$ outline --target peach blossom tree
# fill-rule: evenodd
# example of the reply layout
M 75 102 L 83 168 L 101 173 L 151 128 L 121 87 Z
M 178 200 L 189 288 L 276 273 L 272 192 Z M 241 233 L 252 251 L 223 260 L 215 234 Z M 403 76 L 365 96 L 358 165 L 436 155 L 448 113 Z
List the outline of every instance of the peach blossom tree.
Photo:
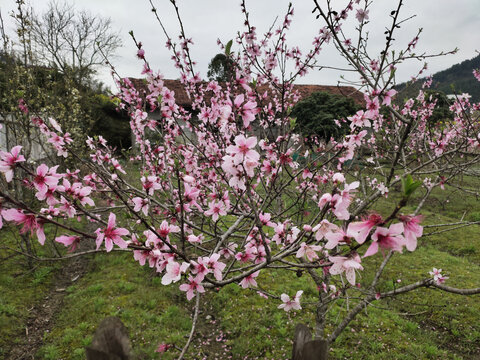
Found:
M 13 224 L 25 233 L 29 232 L 42 244 L 52 240 L 70 248 L 68 257 L 120 249 L 130 251 L 140 266 L 149 266 L 159 273 L 164 285 L 177 287 L 187 298 L 196 302 L 192 331 L 178 358 L 183 358 L 193 337 L 201 298 L 206 291 L 234 283 L 241 287 L 254 289 L 277 304 L 280 311 L 300 310 L 305 299 L 301 290 L 283 294 L 266 293 L 258 288 L 259 275 L 272 269 L 307 273 L 318 291 L 315 301 L 315 337 L 332 344 L 359 312 L 371 303 L 424 287 L 430 287 L 463 295 L 478 294 L 480 289 L 458 289 L 438 268 L 416 281 L 382 293 L 377 286 L 392 256 L 414 251 L 423 234 L 421 210 L 433 189 L 450 183 L 480 161 L 478 114 L 480 104 L 470 103 L 468 98 L 459 96 L 450 107 L 454 117 L 434 127 L 426 126 L 436 104 L 423 90 L 431 85 L 428 79 L 416 97 L 403 102 L 395 101 L 395 70 L 409 59 L 423 59 L 432 55 L 414 53 L 419 33 L 400 51 L 392 36 L 403 22 L 401 0 L 391 13 L 383 50 L 378 54 L 370 53 L 365 32 L 369 23 L 370 1 L 350 1 L 342 9 L 334 8 L 334 1 L 313 2 L 314 26 L 320 27 L 308 52 L 287 44 L 286 38 L 294 12 L 291 4 L 282 22 L 260 35 L 252 24 L 244 0 L 240 6 L 245 18 L 245 28 L 234 41 L 218 44 L 234 66 L 234 76 L 227 82 L 203 81 L 191 56 L 193 40 L 186 35 L 176 2 L 171 0 L 181 25 L 178 43 L 169 36 L 153 4 L 152 9 L 161 25 L 185 90 L 192 102 L 192 110 L 183 109 L 175 100 L 176 94 L 165 86 L 162 75 L 151 69 L 147 59 L 148 51 L 132 36 L 138 49 L 137 56 L 143 63 L 145 86 L 138 87 L 128 78 L 118 78 L 120 108 L 128 111 L 137 149 L 129 159 L 138 170 L 125 166 L 101 136 L 88 139 L 89 159 L 78 157 L 70 146 L 72 140 L 55 119 L 29 113 L 32 122 L 61 156 L 70 156 L 78 161 L 78 168 L 70 170 L 51 164 L 35 164 L 23 156 L 21 145 L 0 153 L 0 168 L 4 183 L 0 190 L 1 208 L 0 225 Z M 299 99 L 293 81 L 317 69 L 323 47 L 334 46 L 345 60 L 365 98 L 365 108 L 338 123 L 347 123 L 350 131 L 343 139 L 318 140 L 313 148 L 306 147 L 289 112 Z M 356 299 L 343 318 L 326 332 L 327 312 L 346 298 Z M 363 258 L 372 256 L 382 259 L 370 283 L 360 283 L 359 278 L 364 270 Z M 399 199 L 387 213 L 370 211 L 378 200 L 394 192 L 400 192 Z M 34 194 L 41 206 L 17 199 L 13 185 L 16 181 Z M 96 224 L 91 232 L 72 225 L 73 221 Z M 58 236 L 47 240 L 44 231 L 46 227 L 57 228 Z M 415 211 L 404 213 L 416 190 Z M 91 243 L 95 249 L 78 251 L 77 246 L 85 241 Z M 347 34 L 343 24 L 354 21 L 355 33 Z M 160 118 L 151 117 L 152 112 L 160 113 Z M 160 351 L 170 348 L 164 344 Z

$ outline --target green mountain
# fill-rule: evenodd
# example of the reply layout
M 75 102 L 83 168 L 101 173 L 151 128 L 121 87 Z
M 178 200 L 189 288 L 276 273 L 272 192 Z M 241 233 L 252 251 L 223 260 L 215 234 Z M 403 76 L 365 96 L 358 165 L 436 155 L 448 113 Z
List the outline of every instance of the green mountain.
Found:
M 432 89 L 444 92 L 446 94 L 458 94 L 467 93 L 472 96 L 470 100 L 476 102 L 480 101 L 480 82 L 476 80 L 472 73 L 474 69 L 480 69 L 480 55 L 479 55 L 469 60 L 466 60 L 447 69 L 436 73 L 433 76 Z M 399 92 L 401 97 L 410 97 L 415 96 L 425 80 L 425 78 L 422 78 L 413 83 L 409 82 L 400 84 L 395 87 Z

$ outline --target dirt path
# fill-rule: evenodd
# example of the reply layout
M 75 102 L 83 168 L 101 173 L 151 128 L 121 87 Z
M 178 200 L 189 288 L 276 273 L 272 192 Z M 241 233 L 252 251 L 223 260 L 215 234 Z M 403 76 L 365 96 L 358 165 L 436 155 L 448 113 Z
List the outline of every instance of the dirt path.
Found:
M 66 294 L 66 288 L 76 281 L 87 272 L 89 260 L 86 256 L 80 256 L 69 260 L 64 263 L 61 269 L 54 274 L 55 279 L 51 289 L 42 300 L 41 300 L 30 310 L 30 314 L 22 337 L 18 339 L 21 343 L 12 348 L 5 359 L 18 360 L 34 359 L 37 352 L 43 344 L 43 339 L 44 333 L 50 331 L 53 327 L 55 318 L 62 308 L 64 298 Z

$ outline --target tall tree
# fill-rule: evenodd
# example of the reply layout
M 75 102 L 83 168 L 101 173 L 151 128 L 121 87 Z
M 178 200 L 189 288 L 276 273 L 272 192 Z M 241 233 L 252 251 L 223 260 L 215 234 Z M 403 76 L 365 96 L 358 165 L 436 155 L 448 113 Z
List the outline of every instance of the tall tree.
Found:
M 232 59 L 228 56 L 219 52 L 210 62 L 208 66 L 208 70 L 207 75 L 210 80 L 215 80 L 219 82 L 226 82 L 231 80 L 235 76 L 234 69 L 234 63 Z
M 33 44 L 37 53 L 46 61 L 45 65 L 57 67 L 62 73 L 72 72 L 75 80 L 80 83 L 85 83 L 95 71 L 95 67 L 104 63 L 104 58 L 112 56 L 121 44 L 120 37 L 113 31 L 111 19 L 98 16 L 85 11 L 77 11 L 72 5 L 62 2 L 51 1 L 46 12 L 40 15 L 32 14 L 32 22 Z
M 353 99 L 340 95 L 333 94 L 323 91 L 314 93 L 307 98 L 297 103 L 292 111 L 291 116 L 295 118 L 298 129 L 305 138 L 316 137 L 329 141 L 332 137 L 337 139 L 347 133 L 348 129 L 347 125 L 343 123 L 338 123 L 334 120 L 338 120 L 354 114 L 360 108 Z

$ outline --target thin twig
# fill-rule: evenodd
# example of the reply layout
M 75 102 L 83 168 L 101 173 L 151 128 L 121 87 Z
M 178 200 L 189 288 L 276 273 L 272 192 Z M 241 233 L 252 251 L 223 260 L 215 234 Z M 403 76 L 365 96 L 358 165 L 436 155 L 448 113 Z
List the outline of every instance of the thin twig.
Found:
M 183 360 L 184 356 L 186 353 L 191 343 L 195 331 L 196 325 L 198 318 L 199 309 L 200 305 L 200 294 L 197 290 L 196 299 L 195 309 L 192 326 L 189 337 L 181 353 L 178 358 L 178 360 Z

